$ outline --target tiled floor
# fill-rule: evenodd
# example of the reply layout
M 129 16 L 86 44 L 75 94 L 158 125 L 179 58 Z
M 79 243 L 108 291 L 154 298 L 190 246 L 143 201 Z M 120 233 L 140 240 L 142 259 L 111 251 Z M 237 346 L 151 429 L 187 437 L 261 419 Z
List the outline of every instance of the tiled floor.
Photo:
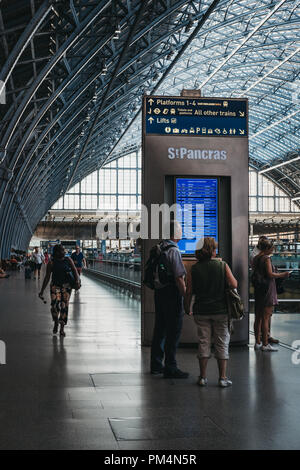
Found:
M 277 354 L 255 353 L 252 348 L 232 349 L 229 373 L 234 382 L 232 389 L 220 390 L 217 386 L 217 373 L 215 361 L 211 361 L 209 372 L 209 386 L 203 390 L 195 385 L 198 369 L 194 349 L 180 349 L 178 355 L 180 366 L 192 374 L 187 381 L 166 380 L 161 377 L 153 377 L 148 373 L 149 349 L 140 346 L 140 303 L 85 276 L 81 291 L 72 297 L 67 337 L 63 340 L 52 336 L 52 324 L 49 312 L 49 302 L 45 306 L 38 298 L 38 281 L 26 281 L 21 273 L 0 281 L 1 310 L 0 315 L 0 339 L 7 343 L 7 364 L 0 366 L 0 449 L 7 449 L 206 449 L 300 449 L 300 409 L 298 404 L 300 387 L 300 367 L 291 363 L 291 350 L 282 347 Z M 287 345 L 300 336 L 300 315 L 274 316 L 273 330 Z

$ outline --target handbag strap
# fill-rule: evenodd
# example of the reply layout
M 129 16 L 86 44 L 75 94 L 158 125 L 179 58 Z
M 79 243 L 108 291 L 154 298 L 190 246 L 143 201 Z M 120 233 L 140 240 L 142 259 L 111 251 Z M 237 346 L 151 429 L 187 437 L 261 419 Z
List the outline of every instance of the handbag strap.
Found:
M 225 293 L 226 295 L 226 291 L 228 287 L 226 272 L 226 263 L 224 261 L 220 262 L 222 263 L 222 267 L 224 282 L 224 287 Z
M 226 273 L 226 264 L 223 260 L 222 262 L 222 266 L 224 281 L 224 290 L 225 298 L 227 306 L 228 325 L 228 330 L 231 335 L 232 331 L 232 324 L 229 310 L 228 305 L 228 293 L 227 291 L 229 286 L 228 285 Z

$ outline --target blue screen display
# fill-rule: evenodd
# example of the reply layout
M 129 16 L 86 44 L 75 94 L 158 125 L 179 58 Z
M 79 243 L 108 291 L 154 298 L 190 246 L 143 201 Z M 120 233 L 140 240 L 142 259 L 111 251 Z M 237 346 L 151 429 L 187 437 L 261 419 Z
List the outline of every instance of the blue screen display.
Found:
M 217 178 L 176 178 L 176 203 L 178 206 L 177 215 L 177 219 L 182 222 L 182 229 L 183 233 L 182 238 L 178 244 L 180 250 L 182 254 L 194 254 L 197 241 L 203 237 L 212 237 L 218 242 L 218 182 Z

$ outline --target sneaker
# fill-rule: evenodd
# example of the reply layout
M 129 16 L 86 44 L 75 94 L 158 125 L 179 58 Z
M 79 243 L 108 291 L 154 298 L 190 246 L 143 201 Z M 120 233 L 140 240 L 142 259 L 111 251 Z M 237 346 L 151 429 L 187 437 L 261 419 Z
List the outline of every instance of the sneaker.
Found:
M 198 385 L 204 387 L 202 386 L 207 386 L 208 382 L 207 378 L 205 378 L 199 377 L 197 383 Z
M 279 349 L 275 348 L 269 344 L 265 346 L 262 346 L 261 350 L 265 352 L 277 352 L 278 350 Z
M 227 378 L 223 379 L 219 379 L 219 387 L 224 388 L 226 388 L 232 386 L 232 381 Z
M 262 343 L 255 343 L 254 348 L 254 350 L 260 350 L 262 347 Z
M 175 370 L 167 371 L 165 369 L 164 374 L 164 378 L 185 379 L 189 377 L 189 373 L 181 371 L 180 369 L 173 369 Z

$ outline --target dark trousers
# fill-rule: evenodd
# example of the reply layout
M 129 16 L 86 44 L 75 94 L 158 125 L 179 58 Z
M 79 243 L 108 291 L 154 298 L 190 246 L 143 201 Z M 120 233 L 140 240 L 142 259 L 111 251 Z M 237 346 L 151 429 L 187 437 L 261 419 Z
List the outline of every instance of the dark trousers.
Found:
M 155 323 L 151 351 L 151 370 L 161 370 L 163 366 L 163 361 L 165 358 L 165 370 L 173 370 L 177 368 L 176 357 L 176 352 L 182 330 L 183 316 L 183 298 L 180 294 L 176 286 L 171 285 L 164 288 L 155 290 Z

